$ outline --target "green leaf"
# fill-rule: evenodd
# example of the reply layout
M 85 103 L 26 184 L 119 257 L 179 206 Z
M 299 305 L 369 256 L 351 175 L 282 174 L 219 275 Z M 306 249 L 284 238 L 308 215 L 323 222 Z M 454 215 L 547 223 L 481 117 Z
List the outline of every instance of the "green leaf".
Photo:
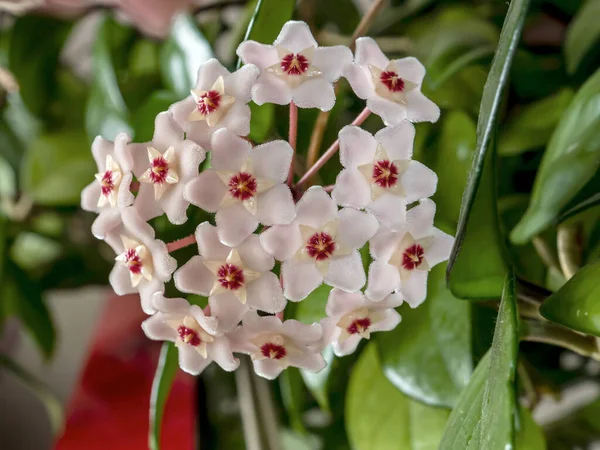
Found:
M 21 170 L 21 174 L 24 190 L 38 203 L 44 205 L 59 206 L 79 204 L 82 189 L 91 182 L 96 169 L 85 134 L 80 131 L 68 131 L 51 134 L 42 135 L 32 143 L 25 156 Z
M 304 407 L 304 402 L 305 394 L 304 385 L 298 368 L 294 367 L 290 367 L 284 371 L 279 379 L 279 383 L 284 407 L 289 416 L 292 429 L 300 433 L 307 433 L 302 421 L 302 414 Z
M 518 420 L 516 424 L 515 450 L 546 450 L 547 447 L 544 433 L 540 426 L 535 422 L 529 410 L 519 406 Z
M 580 9 L 569 25 L 564 43 L 564 49 L 567 69 L 570 74 L 574 74 L 586 56 L 597 44 L 600 39 L 600 26 L 598 26 L 597 19 L 600 15 L 600 3 L 596 0 L 587 0 Z
M 178 370 L 178 357 L 177 350 L 174 344 L 170 342 L 165 342 L 162 346 L 160 355 L 152 386 L 150 401 L 149 449 L 154 450 L 159 450 L 161 447 L 161 429 L 164 410 L 173 382 Z
M 5 370 L 12 374 L 22 383 L 33 392 L 36 396 L 43 404 L 46 409 L 54 436 L 59 436 L 63 430 L 64 422 L 64 410 L 61 402 L 55 394 L 44 384 L 38 379 L 7 356 L 0 354 L 0 368 Z
M 193 18 L 185 14 L 180 14 L 175 20 L 171 29 L 171 34 L 165 42 L 160 54 L 160 63 L 161 73 L 165 84 L 180 97 L 186 97 L 195 84 L 197 72 L 201 65 L 214 56 L 210 45 L 202 34 Z
M 323 351 L 323 355 L 327 365 L 324 369 L 319 372 L 313 372 L 302 370 L 300 372 L 306 386 L 317 402 L 322 410 L 326 411 L 330 411 L 329 390 L 330 378 L 335 367 L 339 366 L 339 361 L 336 357 L 331 346 L 327 346 Z
M 62 248 L 61 244 L 55 240 L 46 237 L 36 233 L 24 231 L 19 234 L 14 241 L 10 251 L 11 259 L 21 268 L 28 271 L 34 270 L 47 265 L 58 258 L 61 254 Z
M 539 312 L 548 320 L 584 333 L 600 337 L 600 305 L 598 301 L 600 294 L 600 260 L 582 268 L 563 286 L 543 303 Z
M 429 275 L 427 290 L 427 300 L 416 309 L 412 309 L 406 304 L 399 309 L 403 322 L 393 331 L 375 334 L 378 348 L 385 374 L 390 381 L 405 394 L 421 402 L 436 406 L 453 407 L 463 389 L 467 384 L 472 373 L 470 304 L 453 297 L 445 284 L 445 264 L 440 264 L 432 269 Z
M 462 393 L 450 416 L 439 450 L 485 450 L 514 448 L 515 433 L 514 426 L 515 422 L 516 398 L 515 374 L 518 350 L 518 327 L 517 310 L 514 289 L 514 275 L 509 274 L 506 278 L 492 345 L 491 349 L 479 363 L 468 384 Z
M 493 157 L 486 156 L 493 137 L 499 107 L 504 89 L 507 82 L 512 61 L 523 27 L 529 4 L 529 0 L 514 0 L 510 4 L 502 30 L 498 46 L 483 93 L 477 127 L 477 142 L 476 151 L 466 189 L 463 198 L 455 243 L 450 256 L 448 267 L 448 277 L 451 281 L 451 275 L 467 233 L 467 229 L 474 207 L 486 160 L 489 171 L 493 174 Z M 491 275 L 489 283 L 484 286 L 473 286 L 469 293 L 479 291 L 485 294 L 496 294 L 498 282 L 496 280 L 500 264 L 498 260 L 491 266 L 486 268 L 487 275 Z M 476 261 L 463 257 L 461 260 L 476 266 Z M 456 295 L 459 289 L 455 280 L 453 291 Z M 481 203 L 491 199 L 479 196 Z M 492 191 L 492 196 L 495 188 L 492 182 L 489 186 Z M 476 226 L 481 228 L 477 220 L 473 220 Z M 490 216 L 484 216 L 489 224 Z M 489 242 L 480 240 L 478 246 L 483 242 Z M 490 207 L 495 208 L 495 202 Z
M 500 156 L 508 156 L 515 155 L 544 146 L 548 141 L 549 137 L 559 122 L 564 112 L 575 95 L 571 89 L 566 88 L 553 95 L 528 105 L 512 116 L 509 122 L 503 129 L 500 135 L 498 152 Z
M 269 136 L 274 125 L 275 113 L 275 105 L 270 103 L 266 103 L 262 105 L 258 105 L 253 102 L 249 104 L 251 111 L 250 132 L 248 137 L 254 142 L 258 144 L 263 143 Z
M 404 395 L 389 382 L 382 372 L 375 344 L 371 344 L 366 347 L 351 374 L 346 397 L 346 427 L 352 448 L 356 450 L 436 450 L 448 417 L 447 410 L 431 407 L 415 401 Z
M 134 139 L 138 142 L 143 142 L 152 140 L 154 132 L 154 124 L 156 116 L 161 112 L 168 110 L 169 106 L 181 99 L 179 96 L 169 91 L 157 91 L 152 93 L 136 112 L 134 120 Z
M 600 164 L 600 68 L 593 76 L 589 78 L 576 94 L 553 134 L 545 152 L 536 177 L 532 194 L 531 203 L 525 215 L 513 230 L 510 237 L 513 243 L 520 244 L 527 242 L 550 225 L 559 215 L 562 209 L 567 205 L 595 174 Z
M 558 222 L 561 223 L 587 210 L 600 204 L 600 192 L 599 192 L 578 203 L 571 208 L 566 211 L 558 218 Z
M 318 322 L 326 316 L 325 309 L 330 291 L 332 290 L 332 287 L 325 284 L 322 284 L 308 295 L 303 301 L 298 303 L 296 309 L 295 319 L 307 324 L 311 324 L 314 322 Z

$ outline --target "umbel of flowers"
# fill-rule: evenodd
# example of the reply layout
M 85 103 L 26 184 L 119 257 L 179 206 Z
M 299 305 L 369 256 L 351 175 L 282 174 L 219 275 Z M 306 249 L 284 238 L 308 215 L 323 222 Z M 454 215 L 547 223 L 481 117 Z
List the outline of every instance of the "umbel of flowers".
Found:
M 428 198 L 436 192 L 436 173 L 411 158 L 415 133 L 412 122 L 438 120 L 439 109 L 419 91 L 426 71 L 414 57 L 389 61 L 372 38 L 357 39 L 355 56 L 346 46 L 320 47 L 304 22 L 288 21 L 273 45 L 244 41 L 236 51 L 246 65 L 232 74 L 214 58 L 201 66 L 191 95 L 157 116 L 152 142 L 132 143 L 124 133 L 111 142 L 98 137 L 91 148 L 99 169 L 95 179 L 82 193 L 82 208 L 98 213 L 91 232 L 114 248 L 116 255 L 110 282 L 117 294 L 139 293 L 143 310 L 151 316 L 141 324 L 149 339 L 173 341 L 179 350 L 180 368 L 196 375 L 213 361 L 229 372 L 240 365 L 235 353 L 250 354 L 257 374 L 272 379 L 288 366 L 319 372 L 326 364 L 321 352 L 330 344 L 338 356 L 350 354 L 372 333 L 394 329 L 402 319 L 396 310 L 405 300 L 413 309 L 425 301 L 428 271 L 448 257 L 454 238 L 433 227 L 435 204 Z M 366 109 L 352 124 L 341 129 L 338 140 L 295 184 L 290 172 L 295 153 L 297 107 L 330 110 L 335 102 L 334 83 L 344 75 L 359 98 L 366 100 Z M 290 105 L 290 138 L 254 146 L 245 136 L 250 132 L 250 102 Z M 195 235 L 168 245 L 158 239 L 148 221 L 164 213 L 172 224 L 186 223 L 189 204 L 215 214 L 213 223 L 198 223 Z M 322 320 L 311 325 L 284 318 L 287 301 L 301 302 L 322 283 L 332 286 Z M 342 168 L 333 187 L 303 186 L 338 149 Z M 179 291 L 208 297 L 208 305 L 204 310 L 182 298 L 164 298 L 165 284 L 173 277 Z M 178 269 L 170 253 L 183 244 L 197 244 L 198 253 Z M 380 116 L 386 126 L 374 135 L 358 127 L 371 112 Z M 373 260 L 366 274 L 359 250 L 368 243 Z M 212 153 L 210 168 L 198 171 L 208 152 Z M 280 262 L 280 277 L 272 271 Z

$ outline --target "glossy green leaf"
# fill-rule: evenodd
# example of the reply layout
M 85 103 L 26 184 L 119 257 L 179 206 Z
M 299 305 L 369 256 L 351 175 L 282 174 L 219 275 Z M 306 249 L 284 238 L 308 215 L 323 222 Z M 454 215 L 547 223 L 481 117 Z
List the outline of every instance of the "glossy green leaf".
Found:
M 253 102 L 249 104 L 251 111 L 250 132 L 248 136 L 254 143 L 259 144 L 265 142 L 269 136 L 274 124 L 276 106 L 270 103 L 266 103 L 262 105 L 258 105 Z
M 530 411 L 520 406 L 515 426 L 516 430 L 515 443 L 515 450 L 546 450 L 547 448 L 546 439 L 543 431 L 533 418 Z
M 322 284 L 308 295 L 306 298 L 297 304 L 295 318 L 300 321 L 307 324 L 311 324 L 314 322 L 318 322 L 326 316 L 325 309 L 330 291 L 332 290 L 332 287 L 325 284 Z
M 600 192 L 599 192 L 578 203 L 571 208 L 564 212 L 558 219 L 559 223 L 561 223 L 583 212 L 600 204 Z
M 43 205 L 50 205 L 54 206 L 79 204 L 82 189 L 93 180 L 96 167 L 90 151 L 88 141 L 82 131 L 68 131 L 51 134 L 42 135 L 32 143 L 25 156 L 21 170 L 21 175 L 24 189 L 32 198 L 36 202 Z
M 600 43 L 600 26 L 598 26 L 597 20 L 600 15 L 600 3 L 596 0 L 587 0 L 580 9 L 569 25 L 564 43 L 564 49 L 567 68 L 568 72 L 572 74 L 575 73 L 588 53 Z
M 331 346 L 327 346 L 323 351 L 323 355 L 327 364 L 325 368 L 319 372 L 313 372 L 302 370 L 300 372 L 306 386 L 317 402 L 322 410 L 326 411 L 330 411 L 329 391 L 330 377 L 332 374 L 335 366 L 337 366 L 339 361 L 335 355 Z
M 162 346 L 160 355 L 152 386 L 150 401 L 150 413 L 149 436 L 148 446 L 152 450 L 159 450 L 161 447 L 161 429 L 163 416 L 165 407 L 173 382 L 178 370 L 178 357 L 177 350 L 174 344 L 170 342 L 165 342 Z
M 304 384 L 298 368 L 294 367 L 290 367 L 283 372 L 279 378 L 279 383 L 284 407 L 289 416 L 292 429 L 298 432 L 302 433 L 306 432 L 301 416 L 303 412 L 305 395 Z
M 500 156 L 507 156 L 516 155 L 545 145 L 561 118 L 564 112 L 575 95 L 571 89 L 566 88 L 553 95 L 528 105 L 513 115 L 500 134 L 498 151 Z
M 169 91 L 157 91 L 152 93 L 136 112 L 134 120 L 134 140 L 137 142 L 143 142 L 152 140 L 154 132 L 154 124 L 156 116 L 161 112 L 168 110 L 169 106 L 181 99 L 179 96 Z
M 514 288 L 514 277 L 511 273 L 506 278 L 491 349 L 479 363 L 468 384 L 462 393 L 450 416 L 439 450 L 485 450 L 514 448 L 515 436 L 516 387 L 515 382 L 518 348 L 518 326 L 517 309 Z
M 553 134 L 544 155 L 536 177 L 530 205 L 525 215 L 511 233 L 511 241 L 518 244 L 527 242 L 550 225 L 559 215 L 562 209 L 569 203 L 594 175 L 600 165 L 600 68 L 578 91 Z
M 447 410 L 431 407 L 415 401 L 404 395 L 391 384 L 382 372 L 375 344 L 371 344 L 366 347 L 351 374 L 346 397 L 346 429 L 353 449 L 358 450 L 436 450 L 448 417 Z
M 546 319 L 584 333 L 600 337 L 600 304 L 598 300 L 600 295 L 600 260 L 582 268 L 563 286 L 546 300 L 540 308 L 540 312 Z
M 214 56 L 211 48 L 192 17 L 181 13 L 175 20 L 171 28 L 171 34 L 165 42 L 160 54 L 160 66 L 163 79 L 167 86 L 180 97 L 186 97 L 195 84 L 198 70 L 201 65 Z
M 469 303 L 454 298 L 445 284 L 445 264 L 440 264 L 432 269 L 429 275 L 427 290 L 427 300 L 416 309 L 412 309 L 406 304 L 399 309 L 402 319 L 401 324 L 393 331 L 375 334 L 376 341 L 385 375 L 399 389 L 405 394 L 421 402 L 436 406 L 453 407 L 463 388 L 467 385 L 473 369 L 471 350 L 471 320 Z

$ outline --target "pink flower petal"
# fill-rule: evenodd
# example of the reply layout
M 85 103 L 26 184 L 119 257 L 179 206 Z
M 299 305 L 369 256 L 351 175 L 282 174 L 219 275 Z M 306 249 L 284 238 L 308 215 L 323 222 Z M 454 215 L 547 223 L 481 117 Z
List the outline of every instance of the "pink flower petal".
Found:
M 217 318 L 220 332 L 228 332 L 237 326 L 249 309 L 247 305 L 242 304 L 234 294 L 230 292 L 226 292 L 209 297 L 209 302 L 211 311 L 211 315 Z
M 359 290 L 366 283 L 366 277 L 362 263 L 361 257 L 358 251 L 354 250 L 350 255 L 344 257 L 331 260 L 328 272 L 325 278 L 325 283 L 334 287 L 350 292 Z
M 323 280 L 321 275 L 313 262 L 299 262 L 292 259 L 283 263 L 281 267 L 281 271 L 283 279 L 284 293 L 285 297 L 292 301 L 299 301 L 305 298 L 315 289 L 321 284 Z
M 362 339 L 360 335 L 352 335 L 348 337 L 348 338 L 341 342 L 338 340 L 333 341 L 332 345 L 335 355 L 340 357 L 349 355 L 355 352 L 359 344 Z
M 124 265 L 120 264 L 115 264 L 109 276 L 109 281 L 114 291 L 118 295 L 124 295 L 131 294 L 137 292 L 137 289 L 132 286 L 130 279 L 129 271 Z
M 400 277 L 397 268 L 384 262 L 376 261 L 369 266 L 368 283 L 365 295 L 372 301 L 380 301 L 387 297 L 391 293 L 399 289 L 400 287 Z
M 177 333 L 175 330 L 165 323 L 165 318 L 163 314 L 159 312 L 145 320 L 141 325 L 144 332 L 149 339 L 160 341 L 168 341 L 175 342 L 177 338 Z
M 175 272 L 174 277 L 175 286 L 180 292 L 191 293 L 204 296 L 208 296 L 214 284 L 215 278 L 212 272 L 209 271 L 203 263 L 204 259 L 200 256 L 194 256 L 185 264 Z
M 182 141 L 184 137 L 184 133 L 174 120 L 171 112 L 161 112 L 156 116 L 155 123 L 154 133 L 152 141 L 158 148 L 161 153 L 171 146 Z
M 427 291 L 427 284 L 428 272 L 424 271 L 415 270 L 411 272 L 409 279 L 402 283 L 401 290 L 405 300 L 410 306 L 412 308 L 416 308 L 425 300 Z
M 389 62 L 389 60 L 383 53 L 375 40 L 369 37 L 362 37 L 356 40 L 355 63 L 359 65 L 366 65 L 371 64 L 383 70 Z
M 338 175 L 335 186 L 331 194 L 334 201 L 341 206 L 347 206 L 362 209 L 366 207 L 371 201 L 371 189 L 369 184 L 361 173 L 356 169 L 344 169 Z
M 371 332 L 384 331 L 390 331 L 394 329 L 401 322 L 401 318 L 400 314 L 393 309 L 388 309 L 385 311 L 385 315 L 384 319 L 375 323 L 371 327 Z
M 245 136 L 249 134 L 250 130 L 251 109 L 246 103 L 236 101 L 230 108 L 221 121 L 215 126 L 209 129 L 211 132 L 224 128 L 239 136 Z
M 270 313 L 276 313 L 282 311 L 285 307 L 287 302 L 283 294 L 279 279 L 273 272 L 266 272 L 260 277 L 247 285 L 247 302 L 249 307 Z
M 262 44 L 255 41 L 244 41 L 237 48 L 236 53 L 242 60 L 246 64 L 250 63 L 255 65 L 262 69 L 264 69 L 275 64 L 279 61 L 278 53 L 274 46 Z
M 213 85 L 219 76 L 224 78 L 231 74 L 216 58 L 211 58 L 199 67 L 195 88 L 199 90 L 209 90 Z
M 260 235 L 260 242 L 265 251 L 273 256 L 280 261 L 284 261 L 291 258 L 302 244 L 302 239 L 297 225 L 293 224 L 289 225 L 284 225 L 274 226 L 264 231 Z
M 194 99 L 190 96 L 189 96 L 178 102 L 177 102 L 170 106 L 169 111 L 172 113 L 174 121 L 187 132 L 190 127 L 190 123 L 187 119 L 190 114 L 195 108 L 195 103 Z M 190 139 L 189 135 L 187 139 Z
M 407 57 L 399 59 L 393 61 L 396 68 L 399 76 L 419 85 L 421 84 L 426 73 L 425 68 L 416 58 L 412 57 Z M 381 67 L 382 69 L 385 67 Z
M 433 232 L 434 239 L 430 247 L 426 251 L 426 259 L 430 266 L 430 268 L 449 258 L 454 241 L 453 237 L 434 227 Z
M 201 172 L 199 176 L 188 182 L 185 186 L 183 195 L 186 200 L 202 209 L 212 213 L 216 212 L 219 208 L 223 199 L 227 193 L 228 189 L 223 182 L 217 175 L 215 171 L 210 169 Z
M 310 372 L 319 372 L 325 368 L 327 364 L 323 357 L 321 353 L 315 353 L 293 353 L 289 355 L 287 359 L 288 359 L 291 366 L 297 367 Z
M 102 209 L 93 223 L 91 230 L 93 235 L 98 239 L 106 239 L 107 235 L 114 231 L 118 227 L 122 224 L 120 210 L 116 208 L 112 208 L 110 209 Z
M 158 292 L 153 295 L 152 300 L 154 306 L 159 312 L 174 315 L 180 315 L 184 316 L 189 314 L 191 305 L 186 299 L 180 298 L 165 298 L 162 292 Z
M 337 217 L 337 207 L 335 203 L 327 193 L 319 186 L 312 186 L 307 190 L 299 201 L 296 206 L 296 222 L 307 225 L 314 228 L 319 228 Z
M 406 94 L 408 104 L 407 115 L 407 119 L 413 122 L 437 122 L 440 115 L 440 110 L 438 106 L 420 92 L 418 91 L 411 91 Z
M 279 35 L 273 44 L 276 46 L 281 46 L 295 53 L 297 53 L 310 47 L 317 47 L 318 45 L 306 23 L 301 21 L 287 21 L 284 25 Z
M 212 141 L 212 157 L 211 162 L 212 168 L 218 171 L 229 171 L 234 172 L 239 171 L 242 165 L 249 156 L 252 146 L 249 142 L 226 129 L 220 129 L 213 134 Z
M 258 227 L 258 220 L 248 212 L 240 202 L 233 205 L 219 209 L 215 216 L 217 227 L 218 235 L 221 242 L 231 247 L 237 246 L 253 232 Z
M 361 292 L 350 293 L 339 289 L 332 289 L 327 300 L 326 311 L 327 316 L 332 317 L 341 317 L 350 312 L 356 309 L 363 307 L 367 301 Z
M 435 203 L 429 199 L 422 199 L 419 204 L 411 209 L 407 213 L 407 227 L 414 239 L 419 239 L 431 235 L 436 207 Z
M 415 133 L 415 129 L 413 124 L 405 120 L 393 126 L 384 128 L 376 133 L 375 138 L 383 147 L 391 160 L 408 160 L 412 158 Z
M 307 80 L 301 84 L 292 91 L 292 97 L 295 104 L 301 108 L 317 108 L 323 111 L 328 111 L 332 109 L 335 103 L 336 98 L 333 86 L 329 81 L 321 77 L 315 77 L 317 78 Z
M 152 184 L 146 183 L 140 183 L 137 197 L 135 198 L 134 207 L 142 219 L 146 221 L 150 220 L 163 214 L 160 204 L 155 200 L 154 187 Z
M 258 67 L 252 64 L 246 64 L 238 70 L 232 73 L 231 75 L 224 79 L 225 83 L 225 92 L 235 97 L 235 101 L 241 103 L 245 104 L 249 102 L 251 98 L 251 89 L 255 82 L 258 76 L 260 71 Z
M 252 89 L 252 98 L 255 103 L 259 105 L 267 103 L 272 103 L 282 105 L 286 105 L 290 103 L 292 99 L 292 91 L 285 81 L 274 75 L 267 73 L 262 73 L 257 82 Z
M 355 168 L 361 165 L 372 163 L 377 149 L 378 144 L 377 139 L 372 136 L 369 132 L 355 126 L 347 125 L 339 132 L 340 148 L 340 161 L 345 168 Z
M 199 375 L 213 360 L 203 358 L 194 347 L 186 344 L 181 345 L 178 345 L 179 364 L 182 370 L 192 375 Z
M 291 320 L 287 320 L 283 322 L 283 330 L 288 337 L 293 339 L 296 344 L 300 346 L 319 347 L 323 332 L 321 325 L 319 323 L 315 323 L 308 325 L 293 319 Z
M 327 47 L 320 47 L 315 50 L 313 64 L 323 72 L 323 76 L 330 82 L 335 82 L 341 77 L 343 69 L 349 64 L 351 64 L 353 58 L 352 53 L 348 47 L 340 45 Z
M 379 259 L 387 262 L 392 255 L 401 239 L 403 238 L 405 232 L 393 232 L 385 227 L 381 227 L 378 232 L 369 243 L 370 247 L 369 248 L 371 256 L 375 259 Z
M 293 154 L 293 150 L 287 141 L 280 140 L 276 140 L 257 146 L 252 150 L 251 154 L 253 165 L 254 174 L 259 178 L 264 178 L 275 182 L 282 183 L 286 182 L 290 168 Z
M 338 234 L 336 239 L 352 248 L 361 248 L 370 239 L 374 236 L 378 229 L 379 224 L 373 215 L 367 212 L 363 212 L 352 208 L 343 208 L 339 213 L 339 223 Z
M 266 252 L 261 245 L 259 235 L 253 233 L 236 248 L 244 264 L 254 271 L 263 272 L 267 272 L 273 269 L 274 265 L 274 258 Z
M 275 379 L 285 368 L 285 367 L 275 360 L 268 359 L 259 360 L 253 361 L 254 371 L 255 369 L 256 374 L 266 379 L 271 380 Z
M 154 314 L 156 310 L 153 299 L 155 294 L 164 292 L 164 282 L 162 282 L 156 278 L 153 278 L 151 281 L 143 279 L 138 286 L 137 289 L 140 295 L 142 310 L 147 314 Z
M 375 95 L 375 89 L 367 68 L 356 64 L 349 64 L 344 69 L 343 74 L 350 84 L 353 91 L 358 97 L 364 100 Z
M 381 224 L 390 229 L 396 230 L 405 226 L 406 224 L 406 207 L 407 203 L 404 197 L 399 196 L 388 193 L 385 193 L 369 204 L 367 208 L 377 219 Z
M 402 174 L 401 181 L 406 193 L 406 202 L 411 203 L 418 200 L 432 196 L 435 193 L 438 179 L 436 174 L 430 169 L 428 167 L 417 161 L 410 161 L 406 171 Z
M 294 219 L 295 215 L 295 208 L 292 195 L 288 186 L 284 184 L 277 184 L 258 196 L 258 206 L 256 218 L 259 222 L 265 225 L 283 225 L 291 223 Z
M 381 117 L 385 125 L 389 126 L 398 124 L 399 123 L 407 118 L 407 108 L 403 105 L 391 101 L 376 95 L 367 98 L 367 107 L 374 113 Z
M 231 248 L 221 243 L 218 237 L 217 228 L 208 222 L 202 222 L 197 228 L 195 232 L 195 236 L 198 246 L 199 254 L 203 256 L 205 260 L 211 260 L 216 261 L 225 260 L 231 251 Z
M 209 357 L 213 360 L 225 371 L 232 371 L 237 369 L 239 365 L 239 360 L 233 356 L 229 340 L 225 337 L 216 337 L 212 344 L 208 346 L 207 352 Z
M 172 224 L 181 225 L 187 221 L 187 209 L 190 203 L 184 198 L 183 193 L 185 186 L 181 180 L 177 185 L 172 186 L 166 191 L 158 202 L 162 209 L 166 214 L 168 219 Z

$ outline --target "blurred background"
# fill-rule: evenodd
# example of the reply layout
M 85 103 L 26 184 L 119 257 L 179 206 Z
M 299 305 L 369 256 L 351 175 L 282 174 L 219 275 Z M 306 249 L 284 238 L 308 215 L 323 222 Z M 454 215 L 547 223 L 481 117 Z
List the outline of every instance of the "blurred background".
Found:
M 147 340 L 139 327 L 144 316 L 135 297 L 116 297 L 107 285 L 114 257 L 109 247 L 93 238 L 89 230 L 94 216 L 79 209 L 80 190 L 91 181 L 96 170 L 89 147 L 96 135 L 111 139 L 125 130 L 139 143 L 152 138 L 155 115 L 189 94 L 199 65 L 214 56 L 231 69 L 237 65 L 235 49 L 244 37 L 257 0 L 2 0 L 0 6 L 0 447 L 4 450 L 42 449 L 147 448 L 149 394 L 161 344 Z M 422 90 L 442 108 L 442 118 L 437 124 L 418 124 L 415 157 L 439 172 L 438 211 L 449 231 L 455 228 L 464 185 L 475 145 L 475 127 L 483 88 L 508 4 L 498 0 L 389 0 L 369 30 L 389 57 L 416 55 L 429 70 Z M 497 150 L 499 155 L 498 188 L 500 219 L 505 237 L 524 213 L 546 144 L 578 88 L 599 66 L 600 48 L 596 41 L 575 43 L 565 58 L 565 39 L 584 2 L 580 0 L 534 0 L 511 73 L 509 93 L 502 106 Z M 199 381 L 179 374 L 164 416 L 163 448 L 193 448 L 198 432 L 221 436 L 212 448 L 240 449 L 239 406 L 231 392 L 232 379 L 213 368 Z M 289 429 L 322 428 L 321 448 L 348 448 L 340 411 L 323 412 L 318 394 L 308 394 L 298 372 L 289 371 L 272 388 Z M 298 0 L 293 18 L 307 21 L 321 45 L 347 44 L 371 0 Z M 525 348 L 548 390 L 566 388 L 573 379 L 597 380 L 600 367 L 569 352 L 528 343 Z M 552 290 L 566 282 L 562 274 L 548 265 L 531 243 L 508 250 L 520 277 Z M 251 140 L 258 143 L 287 133 L 287 108 L 253 105 Z M 536 409 L 538 423 L 557 423 L 600 393 L 596 383 L 575 386 L 565 401 Z M 341 81 L 338 101 L 329 118 L 322 145 L 325 149 L 364 106 Z M 152 221 L 159 237 L 167 242 L 190 234 L 204 217 L 198 211 L 184 226 L 172 227 L 163 217 Z M 317 111 L 300 110 L 298 144 L 300 165 L 304 164 Z M 587 260 L 600 256 L 597 210 L 586 220 Z M 600 435 L 598 420 L 577 428 L 583 446 Z M 334 184 L 340 165 L 333 159 L 315 182 Z M 289 448 L 319 448 L 313 440 L 299 440 L 291 433 L 284 441 Z M 382 127 L 379 118 L 371 116 L 363 127 L 373 131 Z M 347 374 L 353 361 L 351 357 L 333 369 Z M 329 388 L 331 395 L 344 395 L 343 381 Z M 562 449 L 561 436 L 557 431 L 550 448 Z M 297 314 L 310 322 L 310 306 Z M 203 407 L 213 428 L 203 423 Z M 281 25 L 274 19 L 277 29 L 267 31 L 275 37 Z M 307 398 L 299 403 L 289 399 L 299 395 Z

